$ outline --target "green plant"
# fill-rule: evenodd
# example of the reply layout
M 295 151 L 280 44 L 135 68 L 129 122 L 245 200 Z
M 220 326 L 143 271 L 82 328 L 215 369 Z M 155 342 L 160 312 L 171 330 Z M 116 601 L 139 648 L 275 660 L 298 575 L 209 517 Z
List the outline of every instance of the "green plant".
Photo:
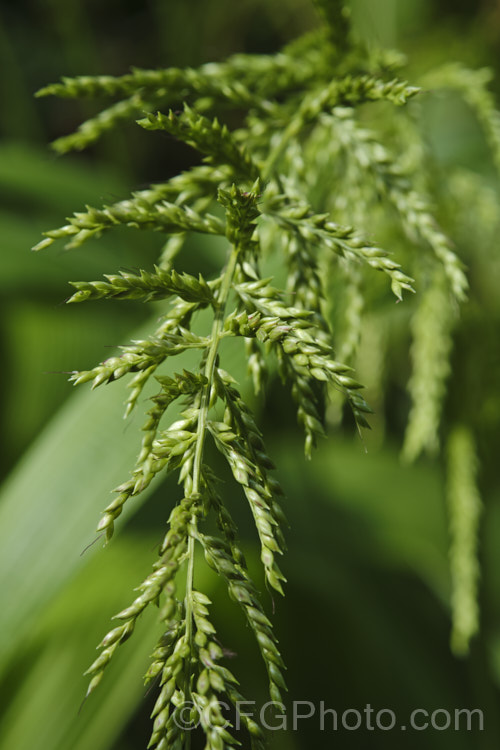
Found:
M 190 732 L 181 730 L 180 716 L 186 706 L 195 706 L 211 749 L 236 744 L 226 726 L 220 702 L 243 700 L 235 676 L 218 662 L 224 657 L 209 615 L 209 599 L 195 588 L 195 547 L 200 546 L 209 565 L 226 581 L 231 598 L 240 604 L 257 640 L 269 677 L 271 700 L 281 702 L 285 685 L 277 642 L 239 547 L 235 523 L 219 495 L 217 478 L 205 459 L 208 439 L 219 449 L 249 503 L 259 535 L 266 585 L 281 594 L 284 577 L 275 559 L 284 551 L 282 493 L 254 416 L 224 365 L 224 348 L 229 339 L 243 339 L 256 392 L 260 392 L 274 354 L 280 375 L 290 388 L 304 432 L 307 457 L 335 414 L 324 410 L 328 398 L 344 397 L 360 430 L 370 409 L 350 371 L 362 336 L 364 307 L 397 318 L 387 290 L 370 271 L 380 270 L 398 302 L 417 288 L 417 303 L 411 303 L 414 364 L 410 385 L 413 402 L 402 456 L 412 461 L 423 451 L 436 452 L 454 328 L 469 285 L 462 264 L 429 207 L 433 200 L 444 206 L 450 189 L 439 180 L 417 126 L 417 88 L 398 77 L 405 61 L 396 53 L 369 49 L 351 33 L 348 14 L 338 2 L 318 3 L 328 22 L 273 56 L 240 55 L 196 69 L 138 70 L 117 78 L 107 76 L 66 79 L 39 92 L 67 97 L 114 96 L 119 101 L 53 145 L 60 152 L 84 148 L 121 122 L 136 118 L 144 129 L 166 132 L 199 150 L 205 163 L 118 203 L 73 214 L 66 226 L 49 232 L 36 250 L 63 239 L 69 249 L 122 225 L 170 234 L 154 270 L 106 275 L 105 281 L 75 282 L 71 303 L 97 299 L 170 301 L 157 330 L 91 370 L 70 374 L 73 383 L 91 382 L 94 388 L 132 374 L 126 413 L 132 412 L 147 381 L 155 376 L 160 388 L 148 413 L 140 453 L 132 477 L 119 486 L 98 527 L 109 538 L 126 501 L 144 491 L 160 472 L 177 472 L 185 496 L 171 511 L 169 528 L 154 567 L 133 603 L 116 616 L 120 623 L 103 638 L 101 655 L 89 668 L 91 694 L 119 645 L 132 635 L 138 616 L 152 603 L 158 603 L 165 632 L 154 653 L 147 680 L 161 676 L 151 745 L 161 747 L 189 747 Z M 475 543 L 479 502 L 476 489 L 473 426 L 449 429 L 450 500 L 453 524 L 454 648 L 463 652 L 477 628 Z M 215 235 L 230 251 L 219 275 L 207 280 L 173 268 L 189 232 Z M 498 122 L 483 78 L 454 67 L 428 74 L 433 87 L 458 80 L 497 152 Z M 199 367 L 167 378 L 159 369 L 166 358 L 199 349 Z M 282 288 L 264 273 L 275 252 L 286 267 Z M 370 237 L 388 237 L 411 276 Z M 160 424 L 170 404 L 183 400 L 181 417 L 166 428 Z M 264 734 L 249 717 L 245 722 L 255 748 L 263 746 Z M 229 112 L 239 120 L 233 131 L 218 121 Z M 180 578 L 186 579 L 184 597 L 175 593 Z M 210 311 L 211 323 L 206 327 L 201 311 Z M 455 182 L 459 202 L 466 192 Z

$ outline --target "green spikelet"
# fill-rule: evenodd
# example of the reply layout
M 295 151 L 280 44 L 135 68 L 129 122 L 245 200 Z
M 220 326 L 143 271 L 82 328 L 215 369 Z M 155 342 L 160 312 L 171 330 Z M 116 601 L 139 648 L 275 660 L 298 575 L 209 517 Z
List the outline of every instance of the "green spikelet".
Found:
M 479 628 L 478 583 L 479 578 L 478 543 L 479 523 L 482 505 L 477 483 L 478 463 L 474 438 L 469 428 L 460 426 L 453 429 L 449 436 L 447 444 L 447 493 L 450 523 L 450 555 L 452 623 L 451 646 L 454 653 L 462 657 L 468 653 L 471 640 Z
M 435 456 L 439 449 L 439 432 L 442 403 L 450 370 L 449 357 L 452 345 L 451 335 L 455 317 L 450 301 L 448 287 L 441 274 L 436 273 L 414 314 L 412 322 L 413 341 L 411 350 L 413 365 L 413 372 L 408 385 L 412 401 L 402 454 L 403 461 L 412 462 L 424 451 Z

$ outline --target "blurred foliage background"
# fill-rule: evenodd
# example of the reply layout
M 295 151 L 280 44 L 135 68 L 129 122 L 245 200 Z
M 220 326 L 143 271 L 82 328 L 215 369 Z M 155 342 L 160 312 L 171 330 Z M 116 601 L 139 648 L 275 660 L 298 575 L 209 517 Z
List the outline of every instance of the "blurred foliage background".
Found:
M 117 657 L 98 693 L 77 713 L 87 685 L 82 677 L 113 613 L 130 600 L 130 581 L 140 582 L 148 570 L 170 505 L 179 495 L 174 483 L 155 487 L 144 507 L 130 506 L 114 541 L 104 552 L 99 542 L 82 553 L 94 538 L 93 529 L 112 487 L 127 477 L 137 452 L 140 415 L 128 426 L 120 419 L 124 394 L 121 382 L 91 394 L 84 388 L 74 392 L 60 372 L 88 368 L 129 337 L 156 309 L 139 305 L 64 307 L 68 279 L 94 278 L 117 267 L 148 267 L 161 238 L 114 233 L 98 244 L 65 253 L 58 248 L 35 256 L 28 252 L 43 230 L 61 224 L 62 218 L 85 204 L 126 197 L 132 189 L 163 179 L 196 161 L 195 152 L 166 138 L 160 153 L 157 140 L 132 125 L 80 155 L 56 158 L 46 143 L 73 130 L 89 112 L 86 105 L 32 98 L 36 89 L 64 75 L 123 73 L 130 67 L 193 66 L 237 52 L 271 52 L 318 22 L 308 0 L 148 0 L 72 0 L 3 0 L 0 9 L 0 167 L 1 307 L 0 472 L 4 483 L 0 501 L 0 682 L 4 747 L 15 750 L 130 750 L 146 746 L 153 695 L 146 693 L 140 681 L 157 634 L 153 617 L 144 617 L 139 637 Z M 452 657 L 449 646 L 448 534 L 441 462 L 423 458 L 413 466 L 402 466 L 399 457 L 409 402 L 405 387 L 410 336 L 404 333 L 391 341 L 382 411 L 377 414 L 366 448 L 348 428 L 335 431 L 307 465 L 302 456 L 302 440 L 286 394 L 271 380 L 265 399 L 258 404 L 269 446 L 288 496 L 289 552 L 283 567 L 289 580 L 286 599 L 275 603 L 276 625 L 288 671 L 290 700 L 321 701 L 340 712 L 347 708 L 392 708 L 404 724 L 412 709 L 482 708 L 485 731 L 405 731 L 404 748 L 497 748 L 500 741 L 500 485 L 497 466 L 498 414 L 493 414 L 478 439 L 484 443 L 480 484 L 485 507 L 481 535 L 481 593 L 482 631 L 466 661 Z M 360 35 L 407 52 L 413 73 L 424 72 L 434 64 L 459 59 L 472 67 L 491 66 L 499 75 L 500 5 L 496 0 L 404 0 L 352 0 L 355 23 Z M 453 97 L 427 103 L 424 112 L 428 141 L 441 165 L 457 164 L 486 176 L 496 191 L 489 155 L 473 116 Z M 483 373 L 473 370 L 474 352 L 487 349 L 498 365 L 499 324 L 498 257 L 484 260 L 484 305 L 472 309 L 470 329 L 462 329 L 454 364 L 471 370 L 467 392 L 451 392 L 450 400 L 480 404 Z M 205 588 L 225 613 L 217 627 L 258 705 L 265 703 L 265 679 L 239 614 L 230 604 L 214 578 L 200 566 Z M 271 736 L 273 749 L 294 750 L 309 747 L 401 747 L 401 732 L 321 732 L 314 718 Z M 187 264 L 208 274 L 220 258 L 208 239 L 199 238 L 190 249 Z M 239 522 L 249 560 L 258 556 L 248 517 L 242 509 Z M 475 233 L 473 216 L 463 218 L 468 232 Z M 234 360 L 243 383 L 246 363 Z

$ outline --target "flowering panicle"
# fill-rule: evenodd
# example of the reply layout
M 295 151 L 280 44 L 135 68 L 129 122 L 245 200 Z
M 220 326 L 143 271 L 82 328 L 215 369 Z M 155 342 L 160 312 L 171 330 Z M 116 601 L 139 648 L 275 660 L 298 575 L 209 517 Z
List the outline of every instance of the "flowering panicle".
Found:
M 224 371 L 224 339 L 234 338 L 244 346 L 256 392 L 261 391 L 273 353 L 294 400 L 308 458 L 318 437 L 324 435 L 328 393 L 335 389 L 349 405 L 359 429 L 366 427 L 370 410 L 352 368 L 363 328 L 363 312 L 378 294 L 405 304 L 424 276 L 430 280 L 424 293 L 411 303 L 414 369 L 409 385 L 413 402 L 404 450 L 407 460 L 436 449 L 456 305 L 465 299 L 468 278 L 449 239 L 439 226 L 403 155 L 383 144 L 384 135 L 368 128 L 358 109 L 375 101 L 415 127 L 408 104 L 421 90 L 399 77 L 404 61 L 397 53 L 369 50 L 354 36 L 343 2 L 316 2 L 328 26 L 307 34 L 275 55 L 239 55 L 194 69 L 132 70 L 127 75 L 67 78 L 38 92 L 42 96 L 114 98 L 115 102 L 53 145 L 60 152 L 83 148 L 126 121 L 150 131 L 163 131 L 198 150 L 204 163 L 108 206 L 88 207 L 72 215 L 61 228 L 50 230 L 34 249 L 41 250 L 60 240 L 71 249 L 122 226 L 164 234 L 167 240 L 153 269 L 107 274 L 100 280 L 74 282 L 70 303 L 97 300 L 162 302 L 164 314 L 153 333 L 121 347 L 121 352 L 88 370 L 69 374 L 74 384 L 90 382 L 94 388 L 130 375 L 126 416 L 133 410 L 147 382 L 155 378 L 159 388 L 150 400 L 138 458 L 129 478 L 119 485 L 98 526 L 109 540 L 126 501 L 141 493 L 157 475 L 176 472 L 184 496 L 170 507 L 169 526 L 151 573 L 140 585 L 132 603 L 116 615 L 117 625 L 103 638 L 100 655 L 89 668 L 89 694 L 98 684 L 118 647 L 132 636 L 139 615 L 151 604 L 158 604 L 163 630 L 145 680 L 160 679 L 150 748 L 189 748 L 189 737 L 178 720 L 189 705 L 198 712 L 208 750 L 235 747 L 236 737 L 221 711 L 225 700 L 235 706 L 242 699 L 237 678 L 226 666 L 209 609 L 211 602 L 196 586 L 197 548 L 226 584 L 231 598 L 239 604 L 256 639 L 267 672 L 271 699 L 281 703 L 285 683 L 278 643 L 240 549 L 236 524 L 218 493 L 217 477 L 206 461 L 206 446 L 210 440 L 226 461 L 242 499 L 248 502 L 256 527 L 266 586 L 281 594 L 286 579 L 277 562 L 285 550 L 283 494 L 255 418 L 230 373 Z M 468 460 L 468 495 L 450 503 L 457 532 L 452 554 L 456 580 L 457 638 L 462 646 L 474 629 L 459 614 L 475 595 L 476 570 L 463 518 L 477 515 L 470 441 L 453 437 L 449 451 L 453 475 L 458 477 L 460 456 Z M 226 250 L 226 263 L 212 278 L 180 272 L 175 267 L 187 233 L 211 234 Z M 439 85 L 458 87 L 475 110 L 496 153 L 498 149 L 498 120 L 479 73 L 458 77 L 454 68 L 436 74 Z M 417 247 L 404 252 L 411 274 L 372 238 L 378 226 L 369 222 L 374 204 L 387 208 L 400 228 Z M 198 363 L 170 377 L 161 372 L 165 360 L 190 350 L 198 355 Z M 242 719 L 254 750 L 265 746 L 263 730 L 247 715 Z M 280 253 L 280 273 L 276 282 L 260 273 L 271 253 Z M 332 308 L 344 332 L 338 361 L 330 321 Z M 195 324 L 201 310 L 212 319 L 207 331 Z M 169 409 L 174 402 L 181 402 L 179 417 L 169 423 Z M 232 110 L 239 127 L 233 129 L 220 118 Z M 458 578 L 462 558 L 467 558 L 468 576 Z M 208 519 L 215 519 L 216 533 L 204 527 Z M 425 262 L 419 249 L 432 248 Z M 335 284 L 343 286 L 343 293 L 335 296 Z M 185 579 L 180 597 L 176 582 Z

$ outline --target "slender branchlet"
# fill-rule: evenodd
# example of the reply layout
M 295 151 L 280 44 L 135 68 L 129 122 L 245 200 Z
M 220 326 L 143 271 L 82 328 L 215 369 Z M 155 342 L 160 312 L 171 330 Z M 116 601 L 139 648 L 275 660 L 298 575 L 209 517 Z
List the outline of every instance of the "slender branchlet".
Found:
M 471 639 L 477 633 L 479 626 L 478 591 L 479 567 L 477 555 L 479 520 L 482 507 L 477 480 L 478 463 L 475 440 L 470 430 L 463 426 L 456 426 L 450 433 L 447 443 L 447 493 L 450 521 L 450 534 L 451 538 L 450 561 L 452 584 L 451 602 L 452 612 L 452 624 L 451 645 L 454 652 L 459 655 L 464 655 L 468 652 Z
M 350 14 L 348 9 L 341 0 L 315 0 L 315 4 L 326 22 L 329 34 L 329 38 L 334 48 L 338 48 L 341 52 L 349 49 L 350 22 Z
M 426 88 L 456 91 L 470 107 L 484 131 L 488 143 L 490 147 L 494 163 L 498 173 L 500 173 L 500 115 L 497 110 L 494 97 L 488 87 L 494 78 L 493 71 L 488 68 L 484 68 L 477 70 L 472 70 L 459 63 L 452 63 L 431 71 L 425 76 L 422 82 Z
M 403 458 L 408 461 L 413 461 L 423 450 L 435 456 L 439 448 L 439 427 L 443 397 L 446 391 L 446 381 L 450 371 L 449 357 L 452 346 L 452 331 L 456 316 L 450 303 L 446 282 L 442 274 L 437 274 L 423 293 L 421 303 L 417 308 L 412 320 L 412 331 L 413 337 L 412 348 L 413 370 L 409 383 L 409 388 L 412 401 L 403 450 Z
M 412 241 L 430 247 L 436 257 L 443 266 L 451 289 L 458 301 L 464 301 L 468 285 L 463 265 L 455 253 L 449 238 L 443 233 L 429 207 L 429 201 L 415 186 L 418 182 L 418 176 L 401 168 L 397 158 L 387 147 L 381 144 L 375 133 L 360 127 L 353 117 L 352 110 L 345 109 L 337 113 L 337 117 L 327 118 L 333 131 L 345 149 L 349 151 L 350 163 L 356 168 L 358 180 L 365 182 L 373 179 L 373 188 L 378 199 L 387 202 L 395 211 L 399 217 L 402 229 Z

